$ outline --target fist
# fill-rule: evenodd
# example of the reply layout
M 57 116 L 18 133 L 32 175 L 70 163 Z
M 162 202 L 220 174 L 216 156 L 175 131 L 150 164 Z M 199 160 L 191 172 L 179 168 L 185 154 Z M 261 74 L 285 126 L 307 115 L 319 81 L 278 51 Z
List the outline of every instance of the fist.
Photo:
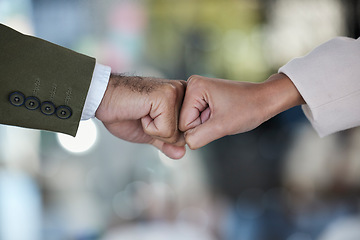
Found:
M 148 143 L 153 145 L 158 148 L 168 156 L 175 159 L 181 158 L 185 153 L 185 142 L 182 134 L 179 130 L 178 122 L 180 109 L 183 100 L 185 89 L 185 82 L 181 81 L 154 78 L 132 77 L 128 77 L 112 75 L 103 99 L 96 113 L 96 117 L 103 122 L 106 128 L 114 135 L 127 141 L 139 143 Z
M 185 141 L 191 149 L 196 149 L 202 147 L 208 143 L 224 136 L 248 131 L 258 126 L 264 121 L 263 110 L 258 100 L 260 85 L 252 83 L 231 81 L 229 80 L 209 78 L 200 76 L 192 76 L 188 79 L 187 88 L 180 116 L 179 125 L 181 131 L 185 132 Z

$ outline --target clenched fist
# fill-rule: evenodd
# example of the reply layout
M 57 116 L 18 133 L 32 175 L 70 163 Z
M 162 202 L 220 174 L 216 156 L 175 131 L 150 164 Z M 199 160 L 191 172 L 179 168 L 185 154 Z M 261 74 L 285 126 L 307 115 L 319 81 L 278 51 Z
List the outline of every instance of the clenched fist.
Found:
M 208 143 L 224 136 L 245 132 L 255 128 L 265 121 L 279 113 L 294 106 L 304 103 L 303 99 L 289 78 L 283 74 L 275 74 L 266 81 L 262 83 L 257 83 L 239 82 L 221 79 L 210 78 L 199 76 L 192 76 L 188 79 L 187 88 L 180 116 L 179 125 L 181 131 L 185 132 L 185 139 L 190 148 L 195 149 L 202 147 Z
M 138 143 L 148 143 L 153 145 L 159 149 L 168 156 L 175 159 L 181 158 L 185 153 L 185 143 L 183 135 L 179 130 L 178 119 L 184 95 L 186 83 L 181 81 L 163 79 L 139 77 L 129 77 L 112 74 L 104 96 L 98 109 L 95 116 L 102 121 L 106 128 L 114 135 L 127 141 Z

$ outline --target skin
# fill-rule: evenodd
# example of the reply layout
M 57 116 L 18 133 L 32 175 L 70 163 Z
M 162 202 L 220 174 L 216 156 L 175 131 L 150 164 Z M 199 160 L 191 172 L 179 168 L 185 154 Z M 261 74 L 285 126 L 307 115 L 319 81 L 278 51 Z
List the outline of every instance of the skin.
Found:
M 179 114 L 185 91 L 186 82 L 180 81 L 154 78 L 132 77 L 128 77 L 112 74 L 103 98 L 97 110 L 95 115 L 113 135 L 127 141 L 138 143 L 146 143 L 151 144 L 159 149 L 170 158 L 177 159 L 181 158 L 185 153 L 185 141 L 183 135 L 179 130 L 178 124 Z
M 262 83 L 237 82 L 228 80 L 203 77 L 194 75 L 188 79 L 186 93 L 180 115 L 179 126 L 180 130 L 185 132 L 185 141 L 191 149 L 197 149 L 215 140 L 225 136 L 246 132 L 253 129 L 274 116 L 288 109 L 298 105 L 305 104 L 304 100 L 290 79 L 285 74 L 274 74 L 269 79 Z

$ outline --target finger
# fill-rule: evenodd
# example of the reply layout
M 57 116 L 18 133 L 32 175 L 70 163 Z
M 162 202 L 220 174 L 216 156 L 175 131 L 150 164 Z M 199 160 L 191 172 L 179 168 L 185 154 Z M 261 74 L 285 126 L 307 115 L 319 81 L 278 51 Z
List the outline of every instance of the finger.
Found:
M 157 137 L 159 136 L 157 135 L 159 130 L 156 125 L 155 126 L 154 119 L 149 115 L 147 115 L 142 118 L 141 119 L 141 123 L 143 127 L 145 133 L 152 136 Z
M 164 138 L 170 138 L 174 135 L 177 130 L 176 109 L 177 89 L 172 85 L 167 85 L 173 88 L 170 88 L 170 91 L 168 87 L 164 89 L 160 92 L 156 92 L 151 96 L 151 109 L 149 110 L 149 114 L 141 119 L 143 126 L 145 132 L 149 135 Z
M 201 123 L 207 122 L 206 121 L 210 118 L 211 112 L 211 111 L 209 107 L 207 108 L 201 113 L 200 117 Z
M 202 119 L 201 115 L 204 110 L 208 108 L 208 104 L 205 100 L 200 91 L 191 91 L 191 89 L 190 89 L 186 92 L 185 96 L 180 113 L 179 124 L 179 129 L 184 132 L 201 124 L 202 123 Z M 207 121 L 206 117 L 207 113 L 203 116 Z
M 143 118 L 142 117 L 141 121 L 145 133 L 150 136 L 156 139 L 169 143 L 176 143 L 180 135 L 178 132 L 175 121 L 169 117 L 165 116 L 157 117 L 158 118 L 153 119 L 149 116 L 147 116 Z
M 172 145 L 173 144 L 164 143 L 162 150 L 163 153 L 169 157 L 173 159 L 180 159 L 185 155 L 186 151 L 186 150 L 185 146 L 181 146 L 183 147 Z
M 199 125 L 196 127 L 185 132 L 185 140 L 190 149 L 197 149 L 204 146 L 209 143 L 226 135 L 225 131 L 222 128 L 222 124 L 215 121 L 212 119 L 210 119 L 204 123 Z
M 186 151 L 185 146 L 177 146 L 163 142 L 159 140 L 155 139 L 152 143 L 152 145 L 159 149 L 161 151 L 167 156 L 173 159 L 179 159 L 183 157 L 185 155 Z
M 108 130 L 111 133 L 115 136 L 124 140 L 132 142 L 141 143 L 149 143 L 153 138 L 150 136 L 144 133 L 140 121 L 136 121 L 126 120 L 127 121 L 122 121 L 114 123 L 109 123 L 111 124 L 104 123 L 104 125 Z
M 183 99 L 185 90 L 185 86 L 183 82 L 179 81 L 173 81 L 171 84 L 164 86 L 163 91 L 159 92 L 154 95 L 153 103 L 148 116 L 142 117 L 142 122 L 145 132 L 150 135 L 157 138 L 169 143 L 174 143 L 178 141 L 181 135 L 178 129 L 178 124 L 179 114 Z
M 173 137 L 169 138 L 165 138 L 154 136 L 148 136 L 161 141 L 167 143 L 171 144 L 175 146 L 185 146 L 186 144 L 185 140 L 184 133 L 183 133 L 179 131 Z

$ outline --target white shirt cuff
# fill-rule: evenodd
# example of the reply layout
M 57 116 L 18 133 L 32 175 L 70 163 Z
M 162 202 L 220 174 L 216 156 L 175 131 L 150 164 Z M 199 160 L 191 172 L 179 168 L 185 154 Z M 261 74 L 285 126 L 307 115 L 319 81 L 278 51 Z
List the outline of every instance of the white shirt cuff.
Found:
M 111 72 L 111 68 L 107 66 L 106 66 L 96 63 L 93 73 L 93 74 L 90 86 L 87 95 L 84 107 L 82 113 L 81 120 L 86 120 L 95 117 L 95 113 L 100 104 L 106 90 L 110 76 Z

